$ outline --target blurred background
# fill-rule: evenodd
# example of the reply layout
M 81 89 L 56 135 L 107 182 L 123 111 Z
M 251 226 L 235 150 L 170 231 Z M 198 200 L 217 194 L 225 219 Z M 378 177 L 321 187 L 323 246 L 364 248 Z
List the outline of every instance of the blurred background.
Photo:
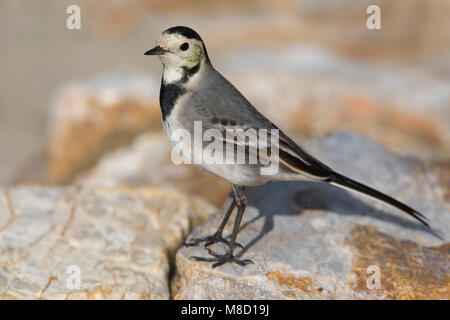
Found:
M 170 162 L 170 146 L 162 131 L 158 99 L 162 66 L 159 60 L 143 55 L 155 42 L 160 32 L 174 25 L 186 25 L 198 31 L 206 43 L 212 63 L 260 110 L 300 143 L 309 139 L 320 138 L 337 131 L 348 131 L 367 136 L 399 154 L 429 161 L 449 163 L 450 153 L 450 0 L 398 0 L 394 1 L 358 0 L 251 0 L 247 1 L 121 0 L 72 1 L 58 0 L 0 0 L 0 185 L 23 183 L 111 185 L 154 185 L 177 188 L 204 198 L 217 205 L 221 204 L 229 190 L 229 184 L 189 166 L 177 167 Z M 67 8 L 71 3 L 81 7 L 81 30 L 66 29 Z M 381 9 L 381 30 L 368 30 L 366 7 L 376 3 Z

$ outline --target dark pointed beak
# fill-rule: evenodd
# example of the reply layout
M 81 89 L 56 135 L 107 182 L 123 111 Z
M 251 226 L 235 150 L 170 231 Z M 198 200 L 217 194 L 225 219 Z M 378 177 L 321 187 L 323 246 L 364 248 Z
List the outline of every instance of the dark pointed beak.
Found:
M 159 46 L 157 46 L 152 49 L 147 51 L 146 53 L 145 51 L 145 55 L 161 55 L 167 52 L 168 51 Z

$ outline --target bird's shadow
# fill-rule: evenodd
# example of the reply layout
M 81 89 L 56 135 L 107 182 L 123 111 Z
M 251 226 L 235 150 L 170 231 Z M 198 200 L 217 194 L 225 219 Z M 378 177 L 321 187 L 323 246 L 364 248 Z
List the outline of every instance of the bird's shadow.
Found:
M 406 216 L 404 217 L 397 216 L 393 213 L 379 209 L 369 205 L 353 195 L 348 191 L 331 185 L 318 182 L 290 181 L 273 181 L 257 187 L 246 187 L 245 192 L 248 201 L 248 205 L 257 209 L 259 213 L 256 217 L 244 222 L 241 226 L 240 230 L 242 230 L 259 219 L 263 218 L 264 222 L 259 234 L 248 243 L 244 247 L 237 256 L 241 256 L 274 228 L 274 215 L 296 215 L 301 214 L 305 210 L 319 210 L 332 211 L 339 214 L 354 216 L 365 216 L 380 220 L 412 230 L 418 230 L 429 233 L 442 240 L 439 234 Z M 230 197 L 234 196 L 230 193 Z

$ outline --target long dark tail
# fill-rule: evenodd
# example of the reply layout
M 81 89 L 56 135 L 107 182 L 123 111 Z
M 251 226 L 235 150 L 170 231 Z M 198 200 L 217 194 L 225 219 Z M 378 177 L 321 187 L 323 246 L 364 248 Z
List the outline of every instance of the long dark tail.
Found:
M 369 187 L 335 172 L 334 171 L 328 182 L 337 184 L 338 185 L 349 188 L 377 199 L 384 202 L 405 212 L 419 221 L 423 224 L 428 227 L 427 218 L 419 212 L 395 199 L 389 196 Z

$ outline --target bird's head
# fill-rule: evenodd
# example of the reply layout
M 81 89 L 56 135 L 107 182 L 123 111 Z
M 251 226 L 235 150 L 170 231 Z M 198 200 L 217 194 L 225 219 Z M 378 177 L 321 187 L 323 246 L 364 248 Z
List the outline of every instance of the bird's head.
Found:
M 187 27 L 181 26 L 177 26 L 168 29 L 161 33 L 154 48 L 146 52 L 145 55 L 158 55 L 165 67 L 174 68 L 191 68 L 203 62 L 209 62 L 209 61 L 205 46 L 201 38 L 198 33 Z

